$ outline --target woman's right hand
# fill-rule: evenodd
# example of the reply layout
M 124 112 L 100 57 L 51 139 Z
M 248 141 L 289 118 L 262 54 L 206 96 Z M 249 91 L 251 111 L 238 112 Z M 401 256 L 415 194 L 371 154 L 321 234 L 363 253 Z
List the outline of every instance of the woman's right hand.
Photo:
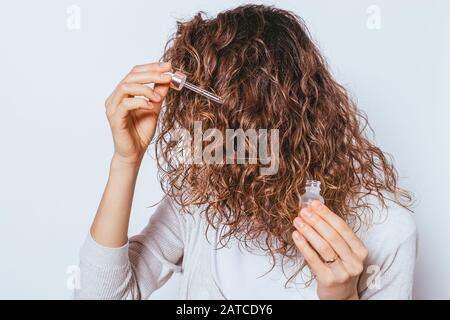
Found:
M 167 94 L 171 80 L 171 75 L 163 74 L 171 69 L 171 63 L 151 63 L 142 65 L 135 66 L 117 86 L 105 103 L 107 117 L 111 128 L 114 142 L 114 158 L 120 161 L 129 164 L 139 164 L 155 133 L 158 118 L 161 106 L 164 99 Z M 151 83 L 155 83 L 153 89 L 146 85 Z

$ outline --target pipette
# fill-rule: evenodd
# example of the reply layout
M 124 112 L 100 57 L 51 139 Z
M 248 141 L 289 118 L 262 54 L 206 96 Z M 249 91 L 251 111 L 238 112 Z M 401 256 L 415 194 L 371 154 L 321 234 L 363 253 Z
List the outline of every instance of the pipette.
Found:
M 223 101 L 219 96 L 218 96 L 206 90 L 196 86 L 186 81 L 186 75 L 179 71 L 175 71 L 177 72 L 166 72 L 172 77 L 172 81 L 170 85 L 175 90 L 179 91 L 184 87 L 199 94 L 216 102 L 222 105 Z

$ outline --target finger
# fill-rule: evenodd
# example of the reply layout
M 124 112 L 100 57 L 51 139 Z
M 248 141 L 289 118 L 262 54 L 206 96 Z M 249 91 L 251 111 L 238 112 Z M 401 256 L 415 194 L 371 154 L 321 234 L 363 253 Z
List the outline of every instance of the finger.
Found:
M 323 261 L 328 261 L 332 260 L 336 258 L 336 252 L 332 248 L 329 243 L 325 240 L 310 226 L 306 223 L 300 218 L 298 217 L 294 219 L 294 225 L 296 229 L 300 232 L 309 243 L 319 254 L 322 258 Z
M 307 224 L 317 231 L 323 239 L 332 246 L 333 250 L 337 253 L 342 260 L 347 261 L 353 262 L 354 258 L 353 253 L 351 249 L 337 231 L 332 227 L 316 213 L 312 209 L 308 208 L 305 208 L 301 210 L 300 216 L 307 222 Z
M 159 94 L 155 93 L 153 89 L 147 86 L 142 84 L 124 83 L 120 83 L 110 98 L 110 104 L 112 109 L 115 109 L 121 102 L 125 98 L 132 96 L 142 96 L 147 98 L 153 102 L 158 102 L 162 99 Z
M 344 283 L 350 279 L 350 275 L 343 264 L 339 259 L 334 262 L 329 264 L 324 263 L 320 258 L 317 252 L 313 249 L 305 238 L 301 236 L 298 231 L 294 231 L 293 236 L 294 242 L 299 250 L 300 251 L 310 267 L 313 273 L 317 276 L 317 280 L 325 284 L 331 285 L 337 283 Z
M 301 253 L 311 269 L 313 273 L 320 277 L 329 271 L 315 250 L 311 247 L 307 241 L 298 231 L 294 231 L 292 235 L 295 244 Z
M 152 103 L 143 98 L 125 98 L 121 103 L 118 108 L 117 111 L 117 115 L 122 118 L 126 117 L 130 111 L 135 110 L 144 110 L 151 111 L 155 109 Z
M 336 262 L 332 264 L 335 269 L 337 264 L 340 268 L 340 265 L 352 275 L 359 274 L 360 270 L 362 266 L 361 260 L 351 249 L 337 231 L 333 228 L 311 209 L 307 208 L 301 211 L 301 215 L 309 225 L 311 225 L 320 235 L 323 238 L 330 244 L 339 257 L 342 262 Z
M 170 87 L 170 85 L 168 84 L 155 84 L 154 88 L 153 88 L 155 93 L 159 94 L 162 98 L 163 99 L 165 98 L 167 94 Z
M 169 75 L 165 73 L 159 72 L 150 72 L 146 71 L 148 72 L 134 72 L 129 74 L 124 78 L 123 82 L 128 83 L 139 83 L 143 84 L 154 83 L 164 83 L 169 84 L 171 81 L 172 77 Z
M 325 266 L 331 270 L 333 274 L 333 279 L 339 283 L 342 283 L 348 280 L 351 275 L 360 275 L 360 269 L 356 260 L 354 259 L 350 262 L 345 262 L 338 257 L 335 252 L 330 246 L 318 233 L 299 218 L 294 219 L 294 224 L 304 237 L 312 248 L 319 254 Z M 325 262 L 330 260 L 330 263 Z
M 319 201 L 316 200 L 312 202 L 311 208 L 319 215 L 339 233 L 344 240 L 349 246 L 355 254 L 357 254 L 360 258 L 365 259 L 367 255 L 367 250 L 364 244 L 355 234 L 345 221 L 334 213 L 332 211 Z
M 351 276 L 347 269 L 345 265 L 340 259 L 326 265 L 330 268 L 331 272 L 332 270 L 334 282 L 339 284 L 344 283 L 349 280 Z
M 153 72 L 157 71 L 160 72 L 164 72 L 169 71 L 172 67 L 170 62 L 153 62 L 155 63 L 151 63 L 139 65 L 134 66 L 130 72 L 130 73 L 135 72 Z

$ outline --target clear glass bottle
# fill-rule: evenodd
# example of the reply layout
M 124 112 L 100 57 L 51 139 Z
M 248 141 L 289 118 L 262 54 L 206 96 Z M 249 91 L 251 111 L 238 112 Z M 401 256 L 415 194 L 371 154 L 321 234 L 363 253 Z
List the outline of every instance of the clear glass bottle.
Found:
M 318 200 L 322 203 L 324 203 L 324 200 L 320 193 L 321 189 L 320 188 L 320 182 L 315 180 L 307 180 L 305 188 L 305 192 L 301 197 L 301 209 L 310 206 L 313 200 Z

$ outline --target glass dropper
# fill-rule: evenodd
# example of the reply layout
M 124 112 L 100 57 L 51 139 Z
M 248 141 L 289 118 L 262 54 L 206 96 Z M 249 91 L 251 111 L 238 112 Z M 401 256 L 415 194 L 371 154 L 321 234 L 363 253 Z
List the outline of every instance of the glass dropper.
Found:
M 223 103 L 223 100 L 218 96 L 206 90 L 194 85 L 193 84 L 186 81 L 186 75 L 179 71 L 175 71 L 177 72 L 168 72 L 166 73 L 172 77 L 171 88 L 175 89 L 175 90 L 179 91 L 184 87 L 218 103 L 221 104 Z

